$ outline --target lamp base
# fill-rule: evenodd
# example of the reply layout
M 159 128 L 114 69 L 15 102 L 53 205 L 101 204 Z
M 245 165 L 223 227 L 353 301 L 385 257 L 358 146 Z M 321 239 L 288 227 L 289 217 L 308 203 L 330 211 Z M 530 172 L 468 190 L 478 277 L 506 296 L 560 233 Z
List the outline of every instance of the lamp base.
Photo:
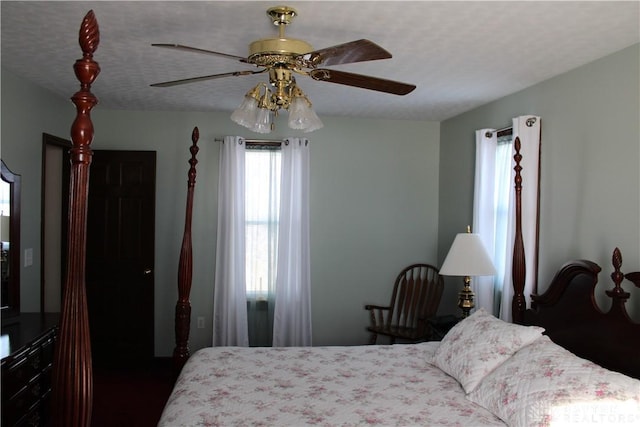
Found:
M 459 295 L 458 307 L 462 310 L 463 316 L 461 317 L 465 318 L 469 316 L 470 312 L 474 307 L 474 292 L 471 290 L 470 285 L 471 278 L 468 276 L 464 276 L 464 286 Z

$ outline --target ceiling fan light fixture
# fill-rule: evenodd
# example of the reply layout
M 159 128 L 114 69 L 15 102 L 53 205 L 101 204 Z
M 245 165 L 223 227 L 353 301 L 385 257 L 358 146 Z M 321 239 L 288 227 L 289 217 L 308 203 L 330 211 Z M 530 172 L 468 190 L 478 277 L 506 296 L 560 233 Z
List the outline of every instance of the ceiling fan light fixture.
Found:
M 238 124 L 258 133 L 270 133 L 274 128 L 273 117 L 277 115 L 280 109 L 289 110 L 288 125 L 291 129 L 301 130 L 306 133 L 324 127 L 322 122 L 312 108 L 311 102 L 294 81 L 288 81 L 283 86 L 277 84 L 283 81 L 279 79 L 271 83 L 278 91 L 272 92 L 266 83 L 260 83 L 246 93 L 241 105 L 231 114 L 231 119 Z

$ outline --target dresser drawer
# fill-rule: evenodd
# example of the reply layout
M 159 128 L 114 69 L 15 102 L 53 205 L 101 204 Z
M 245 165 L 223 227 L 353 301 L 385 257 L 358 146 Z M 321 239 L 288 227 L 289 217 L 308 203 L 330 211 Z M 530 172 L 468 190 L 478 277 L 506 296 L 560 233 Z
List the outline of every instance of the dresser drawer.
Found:
M 27 363 L 28 359 L 28 351 L 24 351 L 22 354 L 15 355 L 14 359 L 6 364 L 2 368 L 2 391 L 3 401 L 4 401 L 10 398 L 20 391 L 25 386 L 29 379 L 33 377 L 37 371 L 33 370 L 31 366 Z
M 32 379 L 42 371 L 52 365 L 53 358 L 55 334 L 52 332 L 38 340 L 31 346 L 23 351 L 11 356 L 11 360 L 4 365 L 2 371 L 2 391 L 3 399 L 9 399 L 24 388 Z
M 56 325 L 46 327 L 39 319 L 35 318 L 36 326 L 41 325 L 40 333 L 32 335 L 32 341 L 24 340 L 24 344 L 2 359 L 1 365 L 2 381 L 2 388 L 1 392 L 2 402 L 1 419 L 3 427 L 10 426 L 43 426 L 48 425 L 54 352 L 57 329 Z M 21 329 L 17 329 L 15 335 L 17 341 L 26 336 L 33 330 L 37 330 L 37 327 L 28 328 L 21 323 Z
M 38 403 L 29 408 L 29 411 L 20 418 L 19 416 L 13 427 L 41 427 L 50 426 L 49 418 L 50 408 L 49 409 L 50 401 L 50 392 L 45 394 Z
M 26 414 L 32 412 L 34 408 L 38 408 L 46 396 L 50 395 L 51 373 L 50 368 L 34 377 L 16 394 L 3 403 L 3 425 L 15 425 Z

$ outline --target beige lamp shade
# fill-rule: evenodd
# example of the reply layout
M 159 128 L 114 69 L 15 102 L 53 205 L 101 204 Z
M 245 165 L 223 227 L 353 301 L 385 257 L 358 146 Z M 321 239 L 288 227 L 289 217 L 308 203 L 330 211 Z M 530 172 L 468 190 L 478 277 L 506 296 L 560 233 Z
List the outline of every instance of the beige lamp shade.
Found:
M 446 258 L 440 269 L 440 274 L 448 276 L 488 276 L 496 274 L 496 270 L 490 257 L 479 236 L 479 235 L 471 233 L 461 233 L 457 234 Z

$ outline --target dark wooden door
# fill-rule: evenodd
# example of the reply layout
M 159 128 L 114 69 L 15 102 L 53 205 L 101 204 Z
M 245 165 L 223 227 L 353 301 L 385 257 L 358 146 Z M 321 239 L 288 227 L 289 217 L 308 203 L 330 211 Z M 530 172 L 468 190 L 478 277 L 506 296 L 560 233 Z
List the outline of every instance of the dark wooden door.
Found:
M 92 350 L 94 362 L 100 364 L 127 365 L 149 361 L 154 355 L 154 267 L 155 175 L 156 153 L 147 151 L 117 151 L 95 150 L 90 171 L 87 225 L 86 281 Z

